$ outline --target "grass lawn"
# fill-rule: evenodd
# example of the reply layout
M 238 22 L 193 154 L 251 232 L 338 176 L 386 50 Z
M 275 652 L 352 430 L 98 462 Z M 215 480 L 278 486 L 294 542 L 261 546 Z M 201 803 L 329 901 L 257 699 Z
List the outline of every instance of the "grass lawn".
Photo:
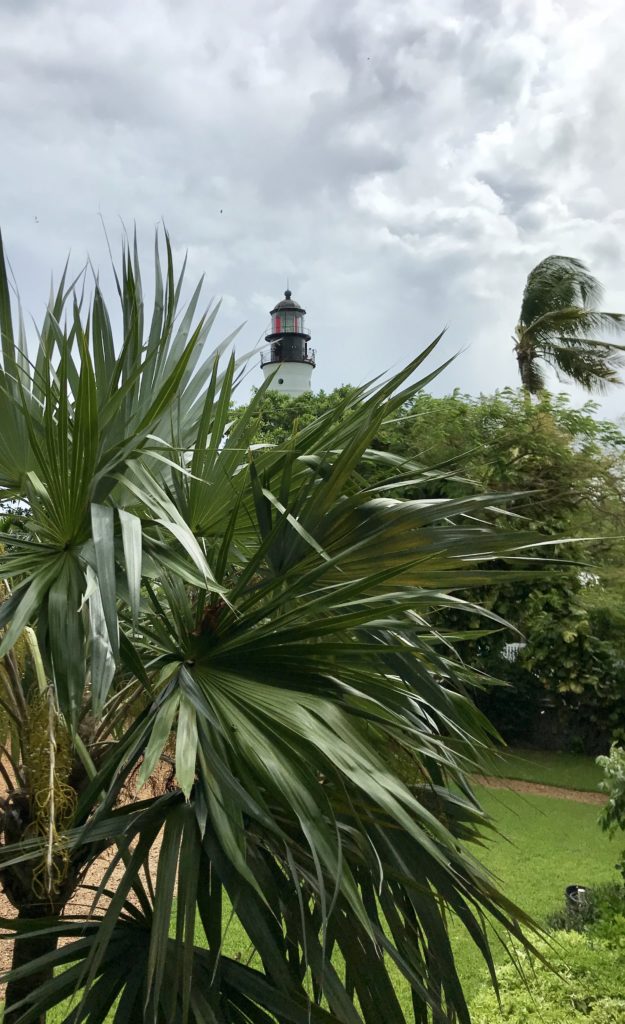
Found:
M 493 761 L 492 774 L 505 778 L 516 779 L 545 784 L 558 787 L 588 791 L 596 791 L 603 774 L 595 763 L 595 759 L 584 755 L 526 749 L 508 749 Z
M 502 835 L 496 838 L 482 854 L 481 859 L 497 878 L 509 897 L 540 922 L 563 903 L 565 887 L 570 884 L 595 884 L 617 879 L 614 867 L 621 846 L 610 841 L 597 825 L 598 807 L 566 800 L 494 790 L 480 789 L 480 796 L 486 809 L 491 813 Z M 474 993 L 486 976 L 478 954 L 464 935 L 459 935 L 458 953 L 462 976 L 468 995 Z
M 480 796 L 486 808 L 493 816 L 501 835 L 495 835 L 479 856 L 497 878 L 510 897 L 539 921 L 562 903 L 564 888 L 569 884 L 594 884 L 616 878 L 613 866 L 617 858 L 618 847 L 608 840 L 596 825 L 598 810 L 596 806 L 538 796 L 527 796 L 500 790 L 480 789 Z M 487 978 L 479 955 L 461 929 L 454 926 L 455 945 L 462 979 L 469 999 Z M 225 952 L 247 960 L 250 951 L 238 922 L 233 919 L 227 936 Z M 407 1009 L 410 997 L 407 987 L 398 975 L 398 986 Z M 49 1024 L 61 1024 L 63 1013 L 49 1014 Z M 497 959 L 502 960 L 506 954 L 498 947 Z

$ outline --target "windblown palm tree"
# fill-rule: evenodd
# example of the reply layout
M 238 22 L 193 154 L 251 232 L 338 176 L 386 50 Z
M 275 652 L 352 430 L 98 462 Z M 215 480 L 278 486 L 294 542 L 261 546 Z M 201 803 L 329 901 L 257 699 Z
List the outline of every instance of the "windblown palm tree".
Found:
M 533 395 L 545 387 L 544 363 L 553 368 L 561 380 L 576 383 L 590 391 L 601 392 L 609 385 L 622 383 L 617 372 L 625 363 L 624 347 L 603 339 L 607 335 L 625 332 L 625 318 L 624 314 L 603 312 L 598 309 L 602 296 L 602 286 L 579 259 L 553 255 L 540 262 L 530 273 L 524 291 L 519 321 L 515 329 L 515 351 L 523 386 Z
M 168 239 L 164 280 L 156 248 L 154 309 L 146 320 L 136 253 L 125 252 L 118 281 L 124 336 L 117 346 L 99 285 L 87 314 L 64 279 L 50 305 L 35 351 L 27 348 L 20 316 L 14 329 L 7 278 L 0 252 L 0 502 L 6 514 L 0 538 L 0 705 L 3 723 L 0 876 L 17 915 L 4 921 L 3 941 L 15 940 L 5 1019 L 6 1024 L 31 1024 L 74 995 L 66 1022 L 133 1024 L 403 1024 L 409 1018 L 394 988 L 399 975 L 412 992 L 411 1020 L 470 1021 L 450 939 L 449 912 L 466 928 L 494 975 L 487 919 L 522 942 L 526 920 L 467 849 L 490 826 L 466 777 L 490 743 L 491 729 L 469 698 L 470 673 L 454 653 L 454 636 L 432 630 L 427 614 L 448 604 L 478 613 L 463 592 L 515 570 L 490 569 L 537 540 L 490 526 L 488 496 L 438 501 L 402 500 L 397 487 L 418 487 L 420 469 L 369 447 L 381 424 L 424 384 L 406 385 L 433 345 L 389 381 L 361 388 L 279 447 L 253 444 L 266 384 L 234 424 L 228 422 L 238 364 L 220 348 L 204 358 L 203 345 L 215 312 L 196 317 L 199 290 L 183 312 Z M 175 762 L 175 785 L 140 801 L 119 798 L 133 772 L 148 780 L 164 753 Z M 410 786 L 395 775 L 389 744 L 400 745 L 415 767 Z M 371 491 L 358 469 L 367 460 L 386 468 L 387 480 Z M 84 873 L 107 850 L 110 866 L 98 886 L 85 888 Z M 232 919 L 250 944 L 241 960 L 227 946 Z M 69 911 L 68 900 L 83 888 L 82 910 Z

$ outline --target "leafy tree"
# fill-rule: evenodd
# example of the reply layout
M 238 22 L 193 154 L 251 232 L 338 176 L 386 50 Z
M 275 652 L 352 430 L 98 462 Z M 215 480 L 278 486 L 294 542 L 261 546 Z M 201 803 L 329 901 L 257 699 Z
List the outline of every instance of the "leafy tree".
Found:
M 407 500 L 399 492 L 424 486 L 416 466 L 401 465 L 369 444 L 422 387 L 406 383 L 434 345 L 388 381 L 355 390 L 278 445 L 253 445 L 268 396 L 263 388 L 231 424 L 237 360 L 203 350 L 214 315 L 198 314 L 199 288 L 183 310 L 168 238 L 164 275 L 156 247 L 154 306 L 147 316 L 136 249 L 124 252 L 118 282 L 124 338 L 117 346 L 98 281 L 87 313 L 64 277 L 51 302 L 34 353 L 27 348 L 20 316 L 14 328 L 6 271 L 1 257 L 0 494 L 7 516 L 0 538 L 0 605 L 4 796 L 0 809 L 0 875 L 18 916 L 4 923 L 4 940 L 16 939 L 4 1021 L 29 1024 L 78 991 L 68 1022 L 166 1022 L 290 1024 L 401 1024 L 406 1018 L 394 989 L 391 965 L 411 984 L 414 1021 L 470 1019 L 454 960 L 448 914 L 457 915 L 494 973 L 487 919 L 522 942 L 524 919 L 467 849 L 489 826 L 465 775 L 490 744 L 491 728 L 467 695 L 473 675 L 453 652 L 461 630 L 432 629 L 427 619 L 446 605 L 481 614 L 460 592 L 499 579 L 510 552 L 517 561 L 537 534 L 493 525 L 489 498 L 478 494 L 439 502 Z M 137 787 L 150 778 L 164 751 L 174 759 L 174 788 L 145 799 L 122 798 L 138 769 Z M 81 911 L 67 912 L 68 901 L 105 850 L 111 865 Z M 223 945 L 231 915 L 237 918 L 255 953 L 246 964 L 227 955 Z M 391 738 L 415 764 L 412 786 L 395 775 L 387 751 Z M 358 467 L 386 472 L 386 497 L 376 497 Z
M 390 457 L 421 466 L 418 484 L 412 480 L 400 492 L 412 498 L 450 498 L 486 491 L 509 495 L 501 520 L 508 529 L 541 529 L 563 537 L 600 538 L 552 550 L 552 571 L 530 581 L 506 576 L 477 594 L 478 601 L 515 625 L 520 632 L 497 630 L 462 643 L 461 651 L 468 663 L 511 683 L 515 689 L 488 689 L 477 698 L 508 738 L 577 744 L 594 752 L 625 733 L 625 621 L 625 437 L 617 425 L 596 419 L 597 406 L 590 402 L 580 409 L 572 408 L 568 397 L 542 391 L 535 402 L 522 390 L 507 389 L 475 398 L 457 392 L 441 399 L 420 391 L 376 431 L 376 446 Z M 339 391 L 333 395 L 305 396 L 305 407 L 279 395 L 262 427 L 263 439 L 283 444 L 301 415 L 311 418 L 341 400 Z M 466 617 L 447 608 L 437 614 L 437 623 L 460 629 L 467 625 Z M 361 465 L 358 470 L 371 485 L 383 480 L 382 463 Z M 514 662 L 501 657 L 506 641 L 519 642 Z M 477 630 L 481 621 L 476 614 L 469 622 Z
M 598 309 L 602 296 L 602 287 L 582 261 L 569 257 L 553 255 L 543 260 L 529 274 L 523 296 L 519 320 L 514 332 L 515 348 L 522 385 L 533 395 L 545 388 L 544 363 L 553 368 L 562 380 L 576 383 L 590 391 L 604 391 L 607 385 L 621 383 L 617 370 L 624 364 L 623 347 L 602 339 L 605 334 L 622 333 L 625 327 L 625 315 L 618 313 L 607 313 Z
M 265 394 L 262 406 L 258 411 L 256 417 L 256 442 L 279 445 L 287 441 L 294 429 L 301 429 L 312 424 L 317 419 L 331 410 L 337 411 L 345 400 L 356 393 L 356 389 L 348 385 L 344 385 L 328 393 L 321 391 L 316 393 L 308 392 L 293 398 L 278 391 L 268 390 Z M 235 418 L 243 414 L 245 407 L 238 407 L 235 411 Z
M 399 421 L 388 438 L 390 450 L 416 454 L 417 445 L 428 445 L 422 457 L 432 466 L 451 459 L 466 478 L 453 481 L 453 494 L 467 493 L 467 476 L 482 490 L 519 494 L 505 506 L 520 516 L 518 527 L 545 530 L 557 536 L 600 538 L 552 549 L 553 570 L 530 582 L 522 580 L 503 581 L 476 596 L 516 626 L 521 635 L 493 633 L 462 645 L 462 653 L 469 663 L 512 683 L 515 690 L 489 689 L 478 701 L 510 739 L 533 739 L 546 744 L 575 744 L 594 752 L 625 731 L 625 633 L 622 626 L 625 603 L 625 438 L 616 425 L 595 419 L 596 407 L 591 402 L 581 409 L 572 409 L 567 398 L 542 392 L 536 402 L 529 402 L 523 393 L 508 390 L 477 398 L 457 395 L 442 400 L 418 395 L 404 422 Z M 523 641 L 514 662 L 502 657 L 504 641 Z M 449 493 L 450 481 L 444 481 L 445 493 Z
M 610 749 L 609 755 L 605 755 L 597 757 L 597 764 L 603 769 L 604 777 L 599 787 L 607 796 L 607 802 L 602 811 L 600 819 L 600 824 L 603 830 L 608 832 L 613 837 L 620 831 L 625 833 L 625 747 L 619 747 L 614 744 Z M 615 866 L 621 873 L 625 882 L 625 851 L 623 849 L 619 863 Z
M 625 433 L 614 423 L 596 419 L 597 405 L 589 401 L 581 409 L 572 408 L 568 395 L 553 395 L 543 390 L 534 403 L 529 401 L 525 392 L 507 387 L 490 395 L 468 396 L 457 390 L 443 398 L 420 391 L 379 427 L 375 441 L 378 450 L 419 465 L 433 474 L 440 469 L 439 478 L 419 482 L 431 494 L 459 495 L 486 488 L 504 493 L 520 491 L 512 506 L 519 512 L 531 511 L 530 529 L 541 523 L 554 528 L 569 526 L 574 515 L 584 529 L 599 516 L 613 534 L 625 525 Z M 256 441 L 279 445 L 287 441 L 293 430 L 310 423 L 332 408 L 337 415 L 342 400 L 356 390 L 344 385 L 331 393 L 307 394 L 293 399 L 275 392 L 269 392 L 257 421 Z M 358 468 L 369 481 L 377 467 L 362 465 Z M 233 414 L 234 420 L 245 411 L 241 406 Z

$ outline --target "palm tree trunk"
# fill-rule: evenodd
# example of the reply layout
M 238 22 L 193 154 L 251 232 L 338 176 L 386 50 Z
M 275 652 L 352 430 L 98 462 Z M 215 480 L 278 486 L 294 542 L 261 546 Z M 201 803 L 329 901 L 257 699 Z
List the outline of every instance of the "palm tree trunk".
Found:
M 531 393 L 532 389 L 531 384 L 530 359 L 525 351 L 519 350 L 517 353 L 517 359 L 522 386 Z
M 43 968 L 35 974 L 30 974 L 25 978 L 10 981 L 7 986 L 3 1024 L 13 1024 L 24 1011 L 24 1007 L 16 1011 L 11 1009 L 52 978 L 52 968 Z M 26 933 L 15 939 L 12 962 L 13 971 L 56 949 L 57 937 L 48 933 L 36 934 Z M 17 917 L 17 921 L 30 922 L 50 918 L 51 914 L 50 907 L 40 904 L 27 904 L 20 908 Z M 45 1013 L 37 1020 L 37 1024 L 45 1024 Z

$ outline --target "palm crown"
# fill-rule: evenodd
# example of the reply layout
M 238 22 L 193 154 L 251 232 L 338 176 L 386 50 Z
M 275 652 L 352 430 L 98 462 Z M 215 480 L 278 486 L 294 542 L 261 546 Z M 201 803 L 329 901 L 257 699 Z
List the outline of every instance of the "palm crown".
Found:
M 623 333 L 625 328 L 624 314 L 603 312 L 598 309 L 602 296 L 602 287 L 579 259 L 554 255 L 540 262 L 529 274 L 524 292 L 519 320 L 515 332 L 515 351 L 523 386 L 533 395 L 545 387 L 544 363 L 553 368 L 561 379 L 578 384 L 590 391 L 603 391 L 608 385 L 621 383 L 617 370 L 625 364 L 624 347 L 603 339 L 606 335 Z
M 430 611 L 449 605 L 475 613 L 465 590 L 497 579 L 537 536 L 493 527 L 488 495 L 439 501 L 402 499 L 403 488 L 418 489 L 422 469 L 368 446 L 382 423 L 431 378 L 407 384 L 434 344 L 388 381 L 362 387 L 279 447 L 253 444 L 266 384 L 233 424 L 229 413 L 237 377 L 237 359 L 203 349 L 214 314 L 198 313 L 199 289 L 183 311 L 168 238 L 164 274 L 156 248 L 154 307 L 146 320 L 137 253 L 125 251 L 118 279 L 124 337 L 118 346 L 99 286 L 86 314 L 64 278 L 52 299 L 32 359 L 20 324 L 13 326 L 6 272 L 1 258 L 0 493 L 7 516 L 0 539 L 2 708 L 6 723 L 2 763 L 8 794 L 2 805 L 0 875 L 18 913 L 4 934 L 16 940 L 5 1018 L 15 1024 L 42 1020 L 46 1010 L 78 991 L 69 1021 L 296 1024 L 402 1024 L 407 1018 L 395 990 L 394 971 L 412 988 L 412 1019 L 470 1020 L 454 961 L 447 914 L 456 914 L 493 970 L 485 915 L 522 942 L 524 919 L 466 847 L 489 826 L 465 775 L 489 745 L 492 730 L 468 697 L 470 674 L 453 650 L 462 633 L 435 632 L 427 623 Z M 119 799 L 138 765 L 144 782 L 164 755 L 175 763 L 175 786 L 146 799 Z M 90 894 L 91 909 L 70 912 L 67 903 L 104 849 L 112 855 L 111 868 Z M 228 927 L 233 916 L 246 934 L 254 955 L 244 964 L 227 951 Z M 415 768 L 409 786 L 395 775 L 389 745 L 399 745 Z M 370 461 L 387 472 L 372 490 L 360 470 Z

